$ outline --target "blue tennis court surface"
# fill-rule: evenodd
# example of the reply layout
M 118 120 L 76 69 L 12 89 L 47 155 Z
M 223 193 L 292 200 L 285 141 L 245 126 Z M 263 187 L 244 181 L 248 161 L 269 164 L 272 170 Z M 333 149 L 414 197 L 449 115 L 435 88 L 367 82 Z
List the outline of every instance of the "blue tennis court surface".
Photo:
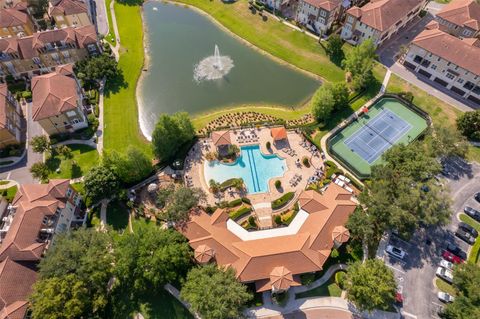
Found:
M 351 136 L 344 141 L 344 142 L 351 151 L 358 154 L 362 158 L 370 164 L 376 160 L 397 141 L 409 131 L 411 127 L 410 124 L 399 117 L 394 113 L 387 109 L 383 109 L 380 113 L 373 118 L 365 122 L 361 128 Z

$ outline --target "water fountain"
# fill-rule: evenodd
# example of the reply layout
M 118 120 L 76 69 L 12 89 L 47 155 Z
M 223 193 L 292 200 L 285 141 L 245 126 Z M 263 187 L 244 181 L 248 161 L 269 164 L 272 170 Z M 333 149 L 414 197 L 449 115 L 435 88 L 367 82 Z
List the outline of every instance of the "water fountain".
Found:
M 206 80 L 215 80 L 223 78 L 234 67 L 233 60 L 228 56 L 221 56 L 219 50 L 218 45 L 215 44 L 214 55 L 205 58 L 195 65 L 194 70 L 194 77 L 195 81 L 200 82 Z

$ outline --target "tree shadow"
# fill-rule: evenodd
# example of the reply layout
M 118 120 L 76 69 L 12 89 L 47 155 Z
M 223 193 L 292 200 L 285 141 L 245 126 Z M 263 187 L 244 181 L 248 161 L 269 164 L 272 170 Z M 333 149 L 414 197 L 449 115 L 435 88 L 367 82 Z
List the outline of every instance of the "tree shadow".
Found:
M 51 156 L 46 159 L 45 163 L 50 171 L 53 172 L 54 172 L 59 168 L 61 163 L 61 159 L 55 156 Z
M 83 172 L 81 168 L 78 164 L 74 162 L 71 166 L 71 178 L 78 178 L 82 176 L 83 176 Z
M 130 83 L 126 82 L 122 70 L 118 69 L 118 70 L 117 74 L 113 77 L 108 79 L 105 86 L 104 95 L 109 98 L 110 94 L 114 94 L 118 93 L 121 89 L 125 89 L 128 88 L 129 84 Z
M 144 1 L 142 0 L 117 0 L 116 2 L 123 5 L 132 6 L 139 6 L 143 5 Z

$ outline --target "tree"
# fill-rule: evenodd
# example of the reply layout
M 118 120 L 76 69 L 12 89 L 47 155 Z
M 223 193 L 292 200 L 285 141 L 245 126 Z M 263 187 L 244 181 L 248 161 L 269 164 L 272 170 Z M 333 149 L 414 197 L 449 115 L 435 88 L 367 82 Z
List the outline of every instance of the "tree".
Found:
M 114 171 L 110 168 L 104 165 L 100 165 L 92 168 L 86 175 L 84 180 L 86 196 L 94 202 L 110 197 L 118 191 L 120 185 L 119 184 L 118 178 Z
M 45 163 L 41 162 L 36 162 L 38 163 L 35 163 L 31 166 L 30 171 L 32 175 L 34 178 L 39 180 L 42 182 L 48 182 L 48 177 L 50 172 L 48 167 Z
M 87 316 L 90 318 L 95 318 L 88 310 L 92 308 L 92 301 L 88 293 L 88 288 L 84 282 L 80 280 L 73 274 L 69 274 L 63 277 L 54 277 L 38 281 L 33 287 L 33 291 L 30 297 L 31 303 L 31 317 L 34 319 L 41 319 L 45 318 L 56 319 L 60 319 L 81 318 Z
M 347 71 L 351 73 L 352 79 L 352 88 L 356 91 L 358 91 L 366 88 L 372 81 L 374 79 L 372 70 L 373 70 L 375 54 L 375 45 L 371 39 L 367 39 L 359 45 L 355 47 L 346 54 L 346 57 L 343 62 L 343 66 Z
M 349 265 L 344 284 L 347 292 L 347 299 L 353 303 L 359 309 L 363 311 L 372 311 L 375 309 L 388 310 L 394 301 L 397 287 L 393 272 L 380 259 L 369 259 L 364 263 L 358 261 Z
M 368 213 L 359 208 L 357 208 L 354 213 L 350 215 L 348 220 L 346 226 L 349 230 L 352 238 L 360 241 L 366 244 L 370 247 L 379 242 L 383 233 L 383 225 L 378 225 L 373 215 L 366 214 Z
M 235 271 L 231 268 L 224 270 L 219 269 L 213 264 L 194 268 L 188 273 L 187 278 L 181 290 L 181 297 L 188 302 L 189 302 L 193 310 L 205 319 L 218 319 L 237 318 L 241 317 L 241 309 L 248 301 L 252 299 L 252 295 L 247 292 L 246 286 L 238 282 L 235 276 Z
M 122 292 L 129 291 L 133 299 L 152 290 L 163 289 L 163 285 L 177 280 L 189 270 L 191 263 L 191 251 L 186 239 L 178 232 L 171 230 L 164 230 L 157 227 L 145 227 L 137 230 L 133 233 L 125 234 L 119 238 L 114 252 L 115 258 L 115 277 L 118 279 L 116 285 L 120 287 Z
M 320 122 L 325 122 L 329 117 L 334 108 L 335 104 L 335 99 L 333 95 L 329 85 L 322 85 L 314 94 L 311 100 L 312 115 Z
M 434 128 L 433 132 L 427 138 L 427 144 L 432 157 L 436 157 L 441 159 L 446 157 L 453 156 L 457 156 L 465 158 L 468 152 L 469 145 L 464 136 L 461 135 L 459 131 L 454 128 L 450 128 L 439 126 Z
M 75 74 L 81 74 L 84 76 L 84 80 L 91 81 L 100 81 L 105 77 L 107 80 L 115 78 L 120 72 L 117 67 L 117 63 L 115 59 L 106 53 L 76 62 L 75 67 Z M 78 77 L 82 79 L 82 76 Z
M 51 146 L 50 142 L 47 136 L 43 135 L 38 135 L 40 136 L 35 136 L 30 140 L 30 144 L 32 148 L 32 150 L 36 153 L 43 153 L 50 150 Z
M 39 265 L 39 275 L 40 279 L 34 293 L 34 309 L 42 310 L 51 309 L 52 316 L 56 309 L 61 309 L 67 305 L 79 305 L 75 308 L 82 316 L 69 316 L 65 314 L 65 318 L 78 318 L 82 317 L 95 318 L 102 318 L 108 302 L 108 283 L 112 276 L 113 263 L 114 259 L 110 251 L 112 244 L 112 238 L 108 233 L 99 232 L 92 228 L 78 230 L 57 235 L 54 248 L 48 250 Z M 40 312 L 38 318 L 45 318 Z M 62 318 L 59 311 L 59 317 L 48 317 L 51 318 Z M 47 304 L 50 308 L 42 308 Z M 40 296 L 45 293 L 45 297 Z M 58 299 L 54 297 L 58 294 Z
M 140 181 L 147 177 L 153 170 L 152 163 L 150 159 L 139 149 L 133 146 L 129 146 L 124 154 L 119 153 L 116 151 L 110 151 L 104 152 L 102 163 L 106 166 L 111 168 L 123 183 L 135 183 Z
M 453 285 L 457 292 L 457 295 L 453 303 L 449 304 L 445 307 L 441 317 L 448 319 L 480 318 L 480 290 L 478 289 L 480 286 L 480 266 L 475 264 L 465 263 L 466 264 L 461 264 L 455 267 L 453 273 Z
M 73 157 L 71 149 L 66 145 L 63 145 L 56 147 L 56 152 L 60 155 L 64 157 L 64 159 L 69 159 Z
M 206 196 L 204 192 L 199 188 L 191 188 L 180 186 L 172 193 L 166 201 L 165 206 L 162 212 L 162 216 L 165 220 L 175 222 L 182 222 L 187 221 L 189 217 L 190 211 L 198 205 L 200 201 L 205 200 Z
M 461 134 L 469 139 L 480 141 L 480 110 L 474 110 L 476 111 L 471 111 L 463 113 L 458 117 L 456 121 L 458 130 L 462 133 Z
M 349 105 L 349 92 L 348 88 L 346 84 L 342 82 L 337 82 L 330 86 L 330 89 L 332 93 L 335 102 L 334 105 L 334 109 L 337 110 L 341 110 L 348 107 Z
M 152 145 L 155 156 L 162 161 L 166 161 L 173 160 L 180 147 L 194 138 L 195 134 L 194 128 L 188 116 L 188 113 L 182 112 L 172 115 L 162 114 L 159 119 L 152 135 Z
M 343 60 L 344 56 L 343 49 L 342 51 L 343 42 L 339 34 L 333 34 L 328 38 L 326 47 L 326 51 L 330 58 L 330 59 L 336 63 L 340 63 Z

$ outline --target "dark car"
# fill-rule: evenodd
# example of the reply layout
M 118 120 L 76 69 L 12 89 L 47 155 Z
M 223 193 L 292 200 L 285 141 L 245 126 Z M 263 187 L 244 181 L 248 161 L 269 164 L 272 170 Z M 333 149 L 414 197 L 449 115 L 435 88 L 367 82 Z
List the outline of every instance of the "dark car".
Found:
M 476 201 L 480 203 L 480 192 L 478 192 L 474 194 L 474 197 Z
M 472 207 L 466 206 L 464 209 L 464 211 L 467 215 L 480 222 L 480 212 Z
M 460 222 L 458 226 L 462 229 L 469 233 L 475 238 L 479 237 L 478 236 L 478 231 L 472 226 L 466 223 L 462 222 Z
M 459 257 L 463 260 L 466 260 L 467 258 L 467 254 L 460 248 L 454 244 L 452 243 L 448 243 L 446 250 Z
M 469 244 L 472 245 L 475 243 L 475 238 L 468 232 L 460 228 L 459 227 L 455 233 L 455 235 Z

